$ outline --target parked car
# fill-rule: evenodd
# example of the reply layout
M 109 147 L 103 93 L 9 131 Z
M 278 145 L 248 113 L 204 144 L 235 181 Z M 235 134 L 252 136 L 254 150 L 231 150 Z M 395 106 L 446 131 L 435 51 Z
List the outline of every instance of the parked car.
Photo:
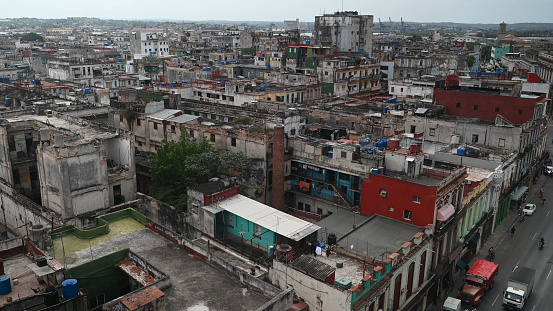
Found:
M 536 209 L 536 205 L 534 204 L 526 204 L 526 205 L 523 210 L 524 215 L 528 216 L 532 216 Z
M 553 176 L 553 166 L 545 166 L 544 170 L 544 174 L 547 176 Z

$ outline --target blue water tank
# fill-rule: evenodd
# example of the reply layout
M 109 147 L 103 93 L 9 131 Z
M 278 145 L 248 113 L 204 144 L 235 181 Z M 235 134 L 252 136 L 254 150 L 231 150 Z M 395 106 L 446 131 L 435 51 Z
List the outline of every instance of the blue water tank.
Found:
M 225 61 L 221 61 L 220 63 L 221 65 L 225 65 Z
M 398 109 L 399 106 L 398 105 L 394 105 L 394 109 Z
M 119 58 L 118 61 L 121 62 L 124 60 L 121 58 Z
M 104 43 L 104 46 L 109 46 L 109 43 Z
M 384 148 L 388 146 L 388 140 L 386 139 L 382 139 L 381 141 Z
M 176 87 L 177 83 L 175 82 L 173 82 L 172 85 L 174 87 Z
M 265 66 L 270 69 L 271 67 L 271 65 L 269 64 Z
M 214 65 L 213 64 L 212 69 L 215 69 L 217 67 Z
M 466 148 L 462 146 L 460 147 L 458 147 L 457 150 L 457 155 L 461 155 L 462 156 L 466 155 Z
M 35 84 L 35 80 L 31 80 L 31 83 L 34 84 Z
M 311 44 L 311 41 L 310 40 L 306 40 L 306 44 Z
M 85 94 L 90 94 L 90 88 L 85 88 L 84 90 Z
M 260 91 L 264 91 L 265 90 L 264 86 L 260 86 Z
M 207 67 L 207 71 L 210 71 L 211 69 L 211 67 Z
M 333 151 L 328 151 L 328 156 L 329 158 L 333 158 Z
M 503 72 L 507 73 L 505 72 L 508 72 L 508 70 L 509 69 L 505 68 L 504 67 Z
M 4 295 L 9 293 L 12 291 L 11 284 L 11 280 L 10 276 L 6 275 L 0 275 L 0 295 Z
M 11 99 L 7 98 L 5 100 L 5 106 L 8 107 L 10 106 L 10 100 Z
M 163 82 L 160 84 L 164 87 L 167 85 L 165 84 L 167 83 Z
M 496 69 L 496 73 L 499 74 L 501 71 L 501 69 Z
M 203 67 L 202 69 L 203 71 L 207 71 L 209 69 L 207 67 Z
M 131 65 L 131 66 L 135 64 L 132 62 L 130 62 L 129 65 Z
M 184 80 L 183 79 L 182 84 L 186 84 L 187 82 L 188 81 Z
M 264 54 L 262 52 L 261 57 L 264 57 Z
M 276 53 L 274 53 L 274 57 L 278 57 L 278 54 Z
M 361 48 L 359 48 L 359 52 L 362 53 L 363 51 L 363 49 Z
M 235 64 L 240 64 L 240 62 L 238 61 L 236 61 Z
M 384 108 L 384 113 L 388 113 L 388 108 Z
M 226 84 L 226 82 L 224 81 L 222 81 L 222 86 L 225 86 Z
M 373 169 L 370 171 L 374 174 L 380 174 L 380 173 L 378 169 Z
M 229 63 L 231 62 L 227 60 L 225 63 L 227 65 L 231 64 Z
M 365 54 L 365 57 L 369 58 L 371 56 L 369 54 Z
M 76 279 L 68 279 L 62 282 L 62 287 L 63 297 L 66 299 L 70 299 L 74 298 L 78 296 L 78 283 Z

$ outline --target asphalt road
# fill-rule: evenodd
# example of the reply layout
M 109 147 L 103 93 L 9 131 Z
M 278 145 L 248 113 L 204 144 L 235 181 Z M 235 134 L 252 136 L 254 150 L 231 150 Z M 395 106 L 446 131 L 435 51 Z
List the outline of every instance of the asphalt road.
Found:
M 553 311 L 553 227 L 551 223 L 553 219 L 553 179 L 542 175 L 538 184 L 542 183 L 546 199 L 546 204 L 542 206 L 537 196 L 530 196 L 527 202 L 536 204 L 537 208 L 533 216 L 526 216 L 523 224 L 517 221 L 515 225 L 516 231 L 513 237 L 506 233 L 496 247 L 496 256 L 494 262 L 499 264 L 499 273 L 495 281 L 495 286 L 485 294 L 481 304 L 477 309 L 478 311 L 497 310 L 503 310 L 502 303 L 502 295 L 506 287 L 509 274 L 516 265 L 520 265 L 536 269 L 536 278 L 532 293 L 523 310 L 534 311 Z M 553 126 L 549 125 L 548 146 L 549 150 L 553 155 L 553 147 L 551 141 L 553 137 Z M 545 247 L 539 251 L 538 242 L 540 237 L 545 237 Z

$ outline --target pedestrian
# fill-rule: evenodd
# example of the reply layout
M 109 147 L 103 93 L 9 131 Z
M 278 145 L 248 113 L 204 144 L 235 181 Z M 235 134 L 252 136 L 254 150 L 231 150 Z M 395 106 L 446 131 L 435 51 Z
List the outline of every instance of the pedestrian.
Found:
M 514 226 L 511 228 L 511 236 L 513 236 L 514 235 L 516 230 Z

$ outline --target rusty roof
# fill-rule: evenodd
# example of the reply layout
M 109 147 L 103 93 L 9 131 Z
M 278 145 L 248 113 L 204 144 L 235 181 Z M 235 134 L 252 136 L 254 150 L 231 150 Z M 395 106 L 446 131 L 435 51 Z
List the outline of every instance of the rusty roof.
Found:
M 142 290 L 130 296 L 121 302 L 130 310 L 135 310 L 152 302 L 166 295 L 154 285 L 150 287 Z
M 126 259 L 116 264 L 116 266 L 118 266 L 131 277 L 138 282 L 144 286 L 146 286 L 152 284 L 156 281 L 153 277 L 146 272 L 141 269 L 128 259 Z

